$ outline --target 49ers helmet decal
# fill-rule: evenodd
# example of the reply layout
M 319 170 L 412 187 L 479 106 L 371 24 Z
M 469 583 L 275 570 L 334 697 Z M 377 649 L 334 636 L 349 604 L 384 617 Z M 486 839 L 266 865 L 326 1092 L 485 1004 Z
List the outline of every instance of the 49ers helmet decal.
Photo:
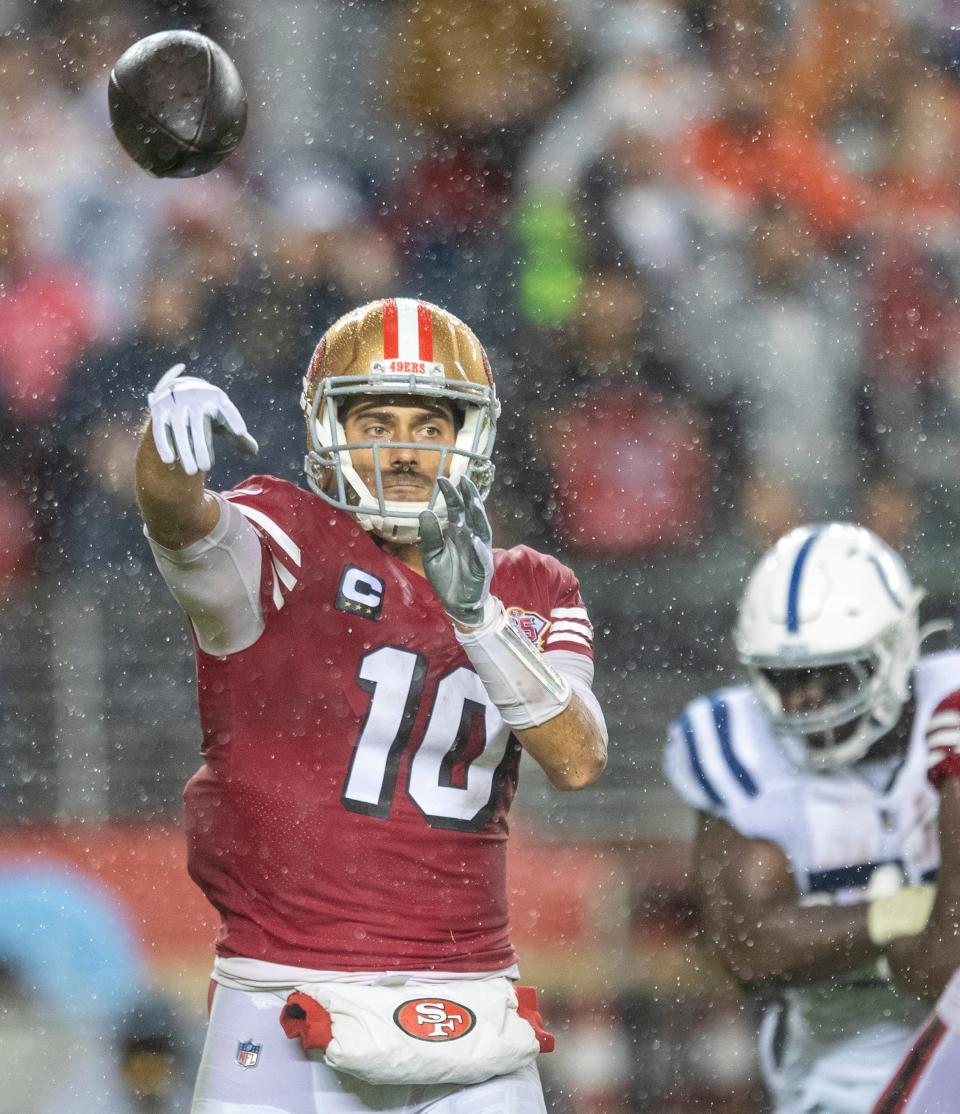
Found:
M 462 419 L 454 445 L 441 448 L 439 474 L 447 474 L 455 484 L 464 474 L 471 478 L 484 498 L 492 485 L 494 469 L 491 459 L 500 408 L 488 359 L 474 333 L 455 316 L 428 302 L 399 298 L 371 302 L 342 317 L 329 328 L 317 346 L 303 382 L 301 404 L 307 423 L 309 450 L 305 459 L 306 480 L 311 490 L 335 506 L 354 514 L 365 529 L 393 541 L 416 541 L 419 536 L 419 514 L 430 507 L 443 519 L 446 507 L 435 485 L 428 501 L 408 502 L 384 498 L 380 456 L 383 442 L 348 443 L 342 419 L 344 406 L 357 398 L 375 395 L 449 400 Z M 361 479 L 351 458 L 351 450 L 372 449 L 375 475 L 373 492 Z

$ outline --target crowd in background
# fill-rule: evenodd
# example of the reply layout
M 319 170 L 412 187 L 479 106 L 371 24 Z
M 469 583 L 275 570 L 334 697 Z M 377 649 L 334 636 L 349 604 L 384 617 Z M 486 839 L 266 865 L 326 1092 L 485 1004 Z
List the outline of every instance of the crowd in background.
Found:
M 180 357 L 233 392 L 264 446 L 259 468 L 294 478 L 301 467 L 297 382 L 318 334 L 345 306 L 390 293 L 415 294 L 449 307 L 474 325 L 492 352 L 505 412 L 501 436 L 501 531 L 588 558 L 649 559 L 732 532 L 755 550 L 797 521 L 855 515 L 899 546 L 923 539 L 928 526 L 952 536 L 955 459 L 949 436 L 960 407 L 957 332 L 960 106 L 950 2 L 791 0 L 534 0 L 468 5 L 439 0 L 277 5 L 286 36 L 246 34 L 244 4 L 83 4 L 28 4 L 0 42 L 0 207 L 3 578 L 65 563 L 121 559 L 129 538 L 116 530 L 116 504 L 127 501 L 124 436 L 135 430 L 145 388 Z M 107 126 L 104 87 L 109 64 L 140 33 L 172 24 L 198 26 L 220 38 L 251 77 L 251 138 L 223 170 L 201 181 L 151 181 L 122 154 Z M 353 78 L 337 104 L 324 51 Z
M 305 448 L 297 396 L 316 339 L 341 312 L 371 298 L 397 294 L 434 300 L 468 321 L 489 349 L 503 406 L 492 513 L 498 544 L 532 543 L 559 553 L 577 568 L 603 637 L 597 684 L 609 697 L 613 747 L 605 817 L 562 815 L 571 830 L 635 838 L 645 823 L 672 825 L 651 803 L 663 726 L 680 704 L 730 662 L 723 641 L 745 568 L 770 541 L 799 522 L 847 516 L 869 526 L 899 549 L 940 601 L 953 593 L 952 553 L 960 539 L 960 300 L 960 4 L 955 0 L 326 0 L 8 0 L 0 6 L 0 576 L 4 600 L 0 657 L 0 801 L 11 818 L 176 815 L 181 780 L 196 758 L 185 637 L 179 674 L 162 673 L 148 648 L 180 628 L 169 607 L 153 635 L 146 619 L 163 611 L 134 505 L 132 461 L 147 390 L 175 361 L 227 388 L 262 447 L 254 469 L 297 481 Z M 208 32 L 236 58 L 251 98 L 249 136 L 220 171 L 193 181 L 149 179 L 119 148 L 107 124 L 106 77 L 112 62 L 138 36 L 175 26 Z M 220 452 L 216 486 L 237 483 L 252 466 Z M 148 761 L 129 742 L 147 724 L 153 740 Z

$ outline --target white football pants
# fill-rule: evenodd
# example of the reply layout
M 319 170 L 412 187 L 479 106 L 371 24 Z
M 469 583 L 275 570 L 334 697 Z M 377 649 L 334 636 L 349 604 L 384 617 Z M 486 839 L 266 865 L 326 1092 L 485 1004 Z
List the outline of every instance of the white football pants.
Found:
M 536 1064 L 480 1084 L 469 1085 L 393 1086 L 374 1085 L 329 1069 L 319 1051 L 306 1053 L 298 1040 L 287 1039 L 278 1018 L 286 999 L 286 993 L 250 992 L 216 986 L 190 1114 L 356 1114 L 373 1111 L 383 1114 L 547 1114 Z
M 896 1074 L 873 1109 L 873 1114 L 953 1114 L 960 1109 L 960 1094 L 957 1089 L 960 1078 L 960 968 L 951 979 L 930 1015 L 915 1037 Z

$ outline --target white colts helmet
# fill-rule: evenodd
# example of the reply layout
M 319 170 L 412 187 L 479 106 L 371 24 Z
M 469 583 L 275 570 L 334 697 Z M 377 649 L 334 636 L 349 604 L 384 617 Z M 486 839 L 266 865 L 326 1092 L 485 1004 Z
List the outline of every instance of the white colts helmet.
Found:
M 785 536 L 762 558 L 747 582 L 735 630 L 735 644 L 764 713 L 792 759 L 813 770 L 834 770 L 860 761 L 874 743 L 893 728 L 910 693 L 910 678 L 919 653 L 918 605 L 924 593 L 914 588 L 902 559 L 869 530 L 846 522 L 797 528 Z M 821 698 L 802 709 L 786 694 L 813 680 Z

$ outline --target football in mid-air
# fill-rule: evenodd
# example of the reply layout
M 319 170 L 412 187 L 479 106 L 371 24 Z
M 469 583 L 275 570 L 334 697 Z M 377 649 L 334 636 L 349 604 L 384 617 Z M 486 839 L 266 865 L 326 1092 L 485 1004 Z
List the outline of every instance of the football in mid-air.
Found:
M 117 60 L 110 75 L 108 97 L 111 125 L 121 145 L 141 167 L 156 177 L 194 177 L 211 171 L 236 149 L 242 138 L 246 127 L 247 103 L 240 75 L 228 54 L 208 37 L 192 31 L 178 30 L 155 33 L 136 42 Z

